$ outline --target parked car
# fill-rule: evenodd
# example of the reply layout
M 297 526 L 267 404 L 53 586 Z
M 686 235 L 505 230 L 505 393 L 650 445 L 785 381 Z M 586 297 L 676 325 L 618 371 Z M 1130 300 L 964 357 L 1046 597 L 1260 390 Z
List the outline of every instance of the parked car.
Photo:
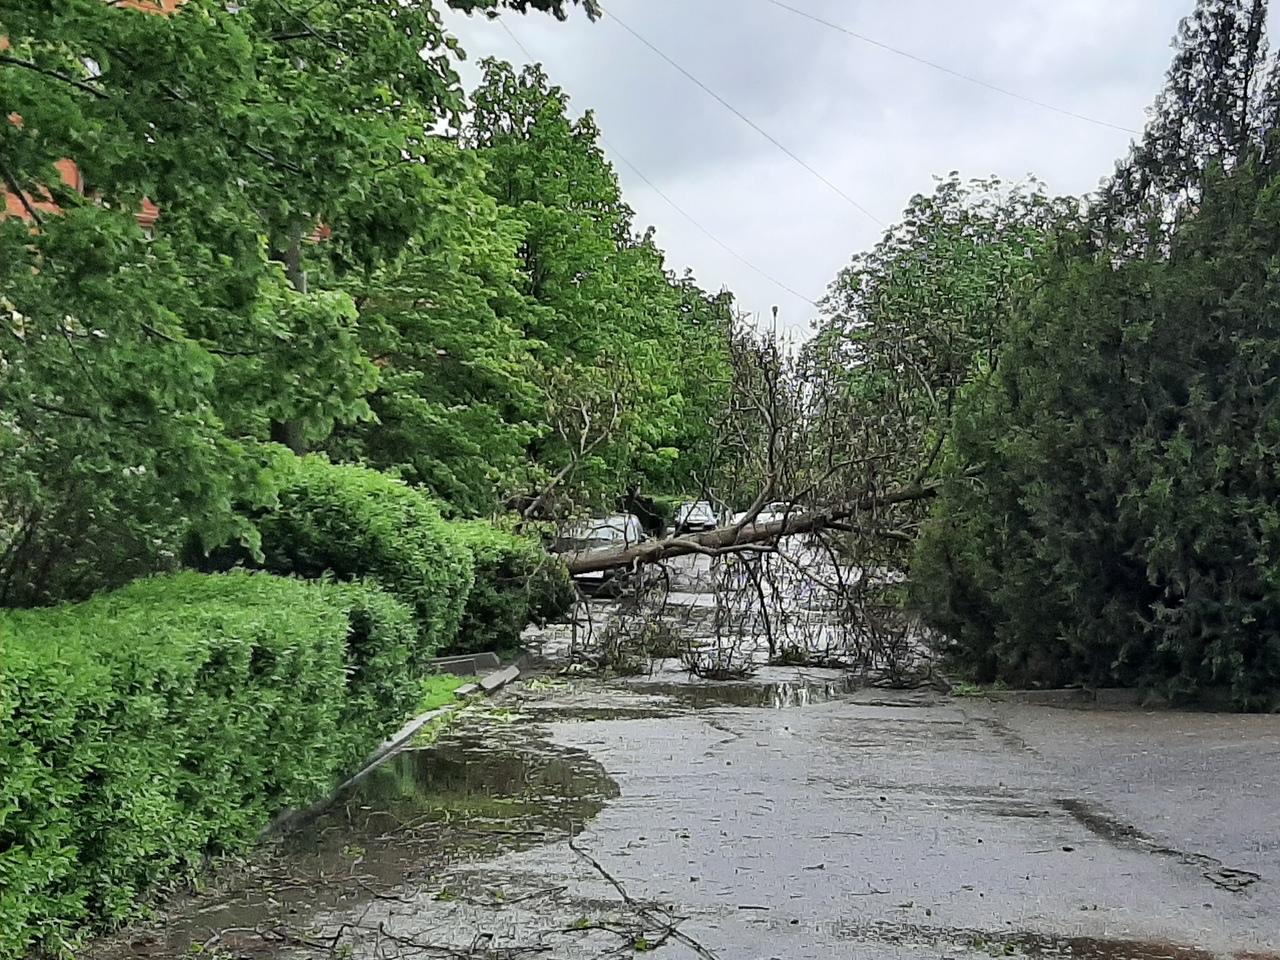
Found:
M 619 514 L 582 521 L 570 527 L 553 545 L 554 552 L 562 554 L 579 554 L 630 547 L 644 542 L 647 538 L 639 518 L 631 514 Z M 585 591 L 592 592 L 606 588 L 618 589 L 626 585 L 631 572 L 623 567 L 610 570 L 588 572 L 574 575 L 574 579 Z
M 763 525 L 781 520 L 785 517 L 794 517 L 802 512 L 798 506 L 792 503 L 779 501 L 765 504 L 749 526 Z M 747 515 L 747 511 L 734 514 L 732 521 L 733 525 L 741 523 Z
M 705 501 L 693 501 L 682 504 L 678 509 L 675 516 L 675 528 L 677 534 L 714 530 L 721 523 L 712 503 Z

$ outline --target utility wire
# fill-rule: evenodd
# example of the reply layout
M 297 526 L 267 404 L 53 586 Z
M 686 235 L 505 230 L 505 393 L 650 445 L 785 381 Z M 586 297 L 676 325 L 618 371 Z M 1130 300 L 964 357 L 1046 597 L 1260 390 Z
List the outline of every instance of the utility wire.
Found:
M 1028 96 L 954 69 L 865 35 L 779 0 L 764 0 L 776 7 L 896 55 L 1005 96 L 1066 116 L 1104 127 L 1132 134 L 1139 134 L 1137 130 L 1086 115 Z
M 702 224 L 662 190 L 633 163 L 602 135 L 601 139 L 612 152 L 661 198 L 702 233 L 736 259 L 763 278 L 793 296 L 818 309 L 819 305 L 809 297 L 799 292 L 767 272 L 739 253 Z
M 697 86 L 844 200 L 880 227 L 887 226 L 877 216 L 771 134 L 675 60 L 613 13 L 604 10 L 608 17 Z
M 775 286 L 819 310 L 819 305 L 811 298 L 799 292 L 761 268 L 732 247 L 699 221 L 666 193 L 635 164 L 620 151 L 601 133 L 601 140 L 616 157 L 636 174 L 645 184 L 678 213 L 709 239 L 755 273 Z M 538 60 L 500 17 L 499 23 L 532 64 Z
M 539 61 L 524 44 L 514 32 L 508 24 L 505 17 L 499 16 L 496 20 L 510 38 L 526 57 L 531 65 Z

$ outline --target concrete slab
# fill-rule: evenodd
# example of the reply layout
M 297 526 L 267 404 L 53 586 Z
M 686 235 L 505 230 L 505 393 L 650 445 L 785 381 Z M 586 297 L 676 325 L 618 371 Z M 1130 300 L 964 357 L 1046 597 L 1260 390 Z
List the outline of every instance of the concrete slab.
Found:
M 503 669 L 487 675 L 480 680 L 479 685 L 486 694 L 491 694 L 517 679 L 521 673 L 516 666 L 509 666 Z
M 500 660 L 496 654 L 489 652 L 436 658 L 432 661 L 432 665 L 437 672 L 446 673 L 462 676 L 479 674 L 485 671 L 497 669 L 500 665 Z

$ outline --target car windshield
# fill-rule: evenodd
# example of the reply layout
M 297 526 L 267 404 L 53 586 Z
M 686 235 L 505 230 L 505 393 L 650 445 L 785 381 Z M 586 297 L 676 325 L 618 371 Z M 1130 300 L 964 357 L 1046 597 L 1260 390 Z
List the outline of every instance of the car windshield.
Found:
M 584 521 L 570 528 L 566 535 L 558 541 L 558 547 L 563 552 L 576 552 L 625 545 L 639 542 L 640 538 L 636 521 L 625 515 Z
M 708 502 L 691 502 L 681 506 L 678 512 L 679 518 L 683 520 L 690 519 L 714 519 L 715 515 L 712 505 Z

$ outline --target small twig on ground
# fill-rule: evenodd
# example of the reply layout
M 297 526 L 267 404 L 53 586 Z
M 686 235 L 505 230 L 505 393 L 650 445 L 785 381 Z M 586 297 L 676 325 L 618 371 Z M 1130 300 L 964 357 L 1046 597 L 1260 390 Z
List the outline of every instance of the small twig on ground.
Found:
M 719 960 L 718 956 L 692 937 L 678 929 L 679 919 L 668 916 L 664 918 L 657 917 L 654 911 L 638 903 L 627 891 L 621 882 L 614 876 L 594 857 L 578 846 L 570 839 L 567 844 L 572 851 L 591 865 L 600 876 L 613 886 L 626 904 L 636 911 L 637 915 L 663 929 L 665 934 L 688 947 L 705 960 Z

